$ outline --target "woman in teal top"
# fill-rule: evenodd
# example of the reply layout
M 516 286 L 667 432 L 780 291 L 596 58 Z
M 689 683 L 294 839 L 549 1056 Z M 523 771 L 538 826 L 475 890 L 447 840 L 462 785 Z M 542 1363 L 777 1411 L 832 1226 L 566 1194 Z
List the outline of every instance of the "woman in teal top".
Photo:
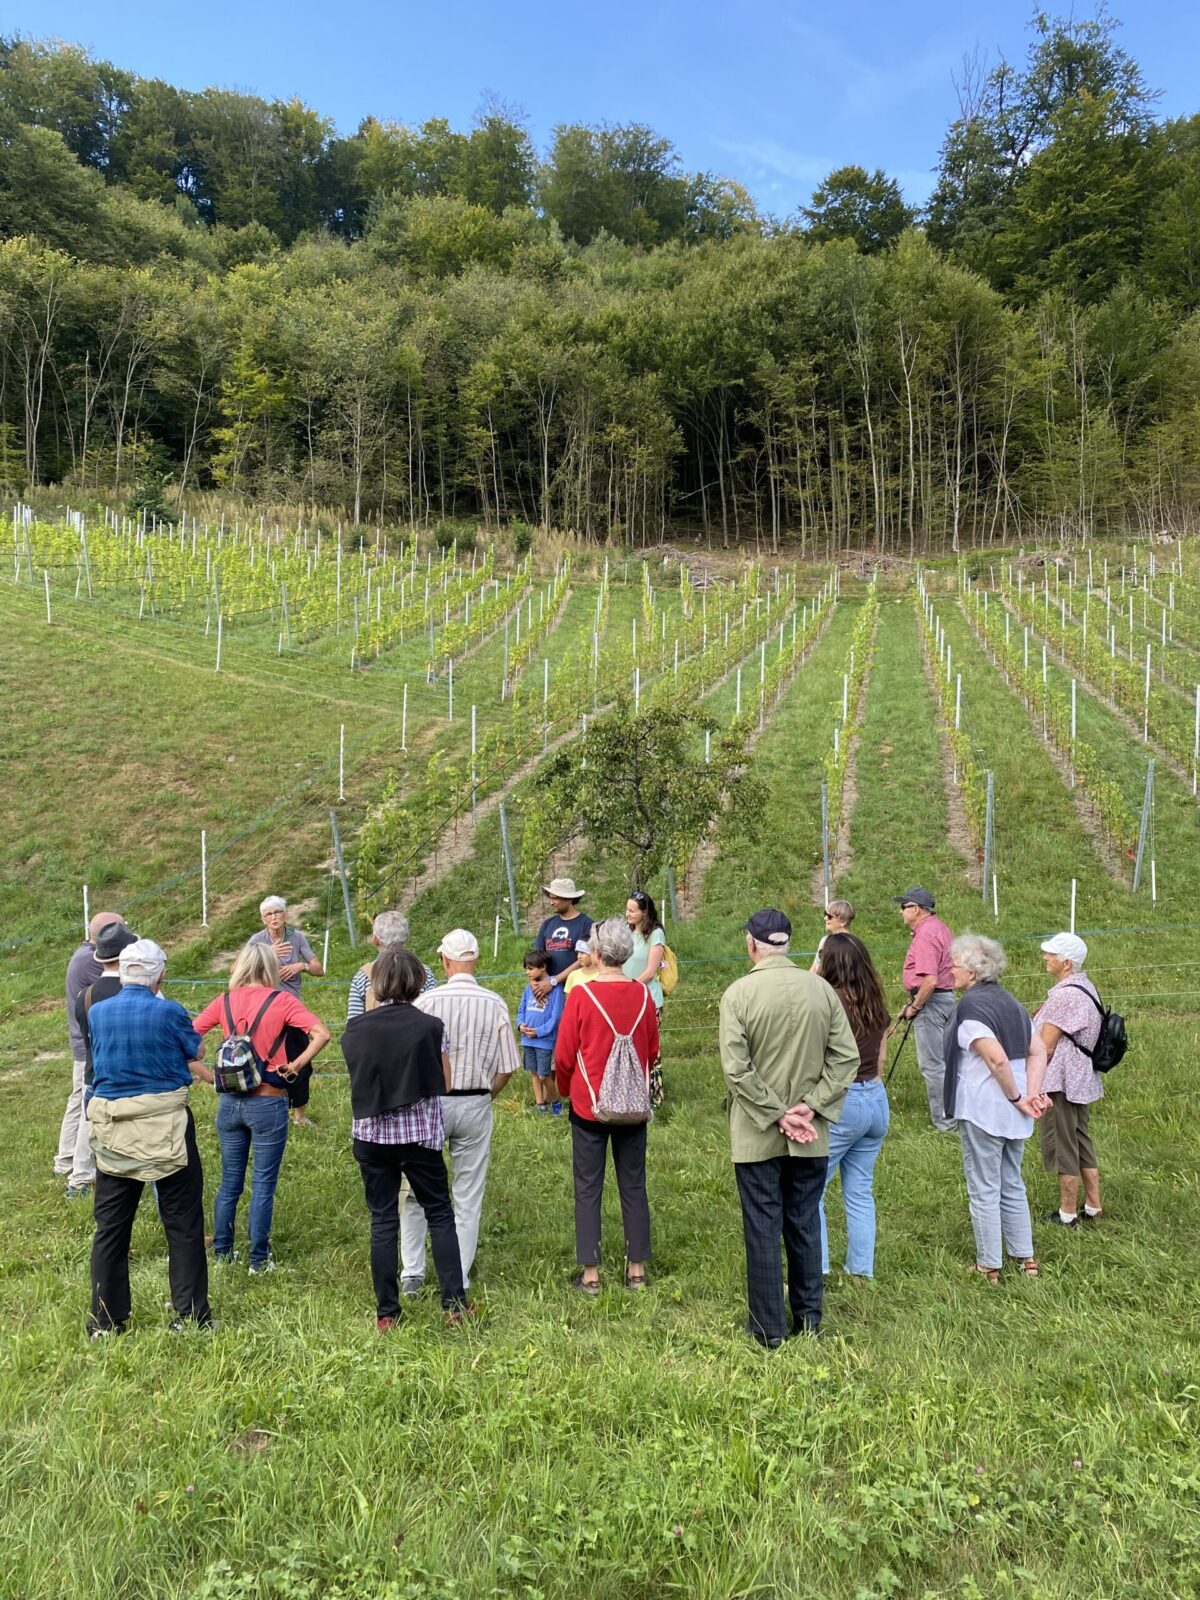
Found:
M 633 938 L 633 952 L 622 968 L 624 975 L 645 984 L 661 1021 L 664 996 L 658 974 L 664 958 L 666 946 L 665 933 L 660 922 L 654 900 L 643 891 L 633 891 L 627 902 L 626 919 Z M 660 1056 L 651 1064 L 650 1079 L 651 1103 L 656 1107 L 662 1104 L 663 1086 Z

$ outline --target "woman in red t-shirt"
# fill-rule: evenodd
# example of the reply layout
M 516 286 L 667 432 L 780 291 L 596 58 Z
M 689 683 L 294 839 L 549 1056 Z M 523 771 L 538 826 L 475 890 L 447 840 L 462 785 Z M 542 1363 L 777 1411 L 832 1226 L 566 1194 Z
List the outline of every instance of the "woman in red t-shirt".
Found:
M 572 1280 L 572 1287 L 591 1295 L 598 1295 L 602 1197 L 607 1150 L 610 1144 L 622 1211 L 626 1259 L 625 1284 L 632 1290 L 645 1286 L 645 1263 L 650 1257 L 650 1220 L 646 1186 L 647 1124 L 616 1124 L 597 1121 L 593 1108 L 616 1032 L 630 1034 L 649 1087 L 649 1070 L 659 1051 L 659 1028 L 656 1010 L 643 983 L 625 977 L 621 969 L 633 952 L 633 936 L 624 918 L 615 916 L 593 926 L 590 945 L 599 965 L 591 984 L 574 988 L 567 998 L 554 1050 L 558 1091 L 569 1100 L 572 1135 L 577 1259 L 581 1269 Z
M 225 1038 L 230 1035 L 229 1012 L 236 1032 L 247 1032 L 257 1019 L 250 1038 L 265 1068 L 262 1084 L 247 1094 L 225 1093 L 218 1097 L 216 1127 L 221 1153 L 221 1181 L 214 1207 L 213 1253 L 218 1261 L 232 1262 L 236 1215 L 252 1148 L 254 1161 L 249 1217 L 250 1272 L 255 1275 L 273 1270 L 271 1231 L 275 1192 L 288 1134 L 288 1082 L 330 1042 L 330 1031 L 293 994 L 280 988 L 278 958 L 272 945 L 248 943 L 238 954 L 230 974 L 228 993 L 215 997 L 192 1024 L 200 1036 L 219 1025 Z M 295 1059 L 288 1062 L 284 1035 L 290 1025 L 308 1034 L 308 1047 Z M 277 992 L 259 1019 L 259 1013 L 272 991 Z

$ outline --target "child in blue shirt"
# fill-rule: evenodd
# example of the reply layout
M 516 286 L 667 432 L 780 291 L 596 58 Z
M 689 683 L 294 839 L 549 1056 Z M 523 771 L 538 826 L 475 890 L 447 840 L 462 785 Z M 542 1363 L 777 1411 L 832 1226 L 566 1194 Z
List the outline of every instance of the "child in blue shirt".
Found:
M 516 1022 L 522 1038 L 523 1067 L 531 1073 L 536 1111 L 541 1114 L 562 1115 L 562 1102 L 556 1096 L 553 1053 L 565 999 L 562 987 L 558 985 L 551 987 L 542 1001 L 536 997 L 533 985 L 544 981 L 547 971 L 546 952 L 533 950 L 525 956 L 523 965 L 530 979 L 519 1002 Z

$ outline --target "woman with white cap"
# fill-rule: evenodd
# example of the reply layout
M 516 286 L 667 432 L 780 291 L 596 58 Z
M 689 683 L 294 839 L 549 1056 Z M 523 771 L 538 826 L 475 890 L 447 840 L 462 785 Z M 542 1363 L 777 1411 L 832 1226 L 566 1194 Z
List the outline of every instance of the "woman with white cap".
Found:
M 1102 1214 L 1098 1163 L 1089 1132 L 1089 1106 L 1103 1096 L 1102 1077 L 1095 1070 L 1090 1056 L 1098 1043 L 1103 1007 L 1093 983 L 1084 971 L 1088 945 L 1074 933 L 1061 932 L 1041 944 L 1046 970 L 1055 980 L 1043 1005 L 1034 1016 L 1034 1024 L 1050 1057 L 1043 1088 L 1050 1101 L 1039 1130 L 1044 1169 L 1059 1178 L 1059 1206 L 1045 1219 L 1055 1226 L 1076 1227 L 1079 1221 L 1078 1196 L 1081 1177 L 1084 1191 L 1083 1219 L 1094 1220 Z

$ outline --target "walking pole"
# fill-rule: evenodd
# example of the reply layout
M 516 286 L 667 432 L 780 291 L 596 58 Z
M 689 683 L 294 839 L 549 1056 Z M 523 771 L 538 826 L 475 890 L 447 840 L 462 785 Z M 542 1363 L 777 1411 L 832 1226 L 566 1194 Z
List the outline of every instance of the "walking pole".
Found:
M 906 1027 L 884 1080 L 885 1089 L 889 1082 L 902 1053 L 916 1018 L 909 1018 Z

